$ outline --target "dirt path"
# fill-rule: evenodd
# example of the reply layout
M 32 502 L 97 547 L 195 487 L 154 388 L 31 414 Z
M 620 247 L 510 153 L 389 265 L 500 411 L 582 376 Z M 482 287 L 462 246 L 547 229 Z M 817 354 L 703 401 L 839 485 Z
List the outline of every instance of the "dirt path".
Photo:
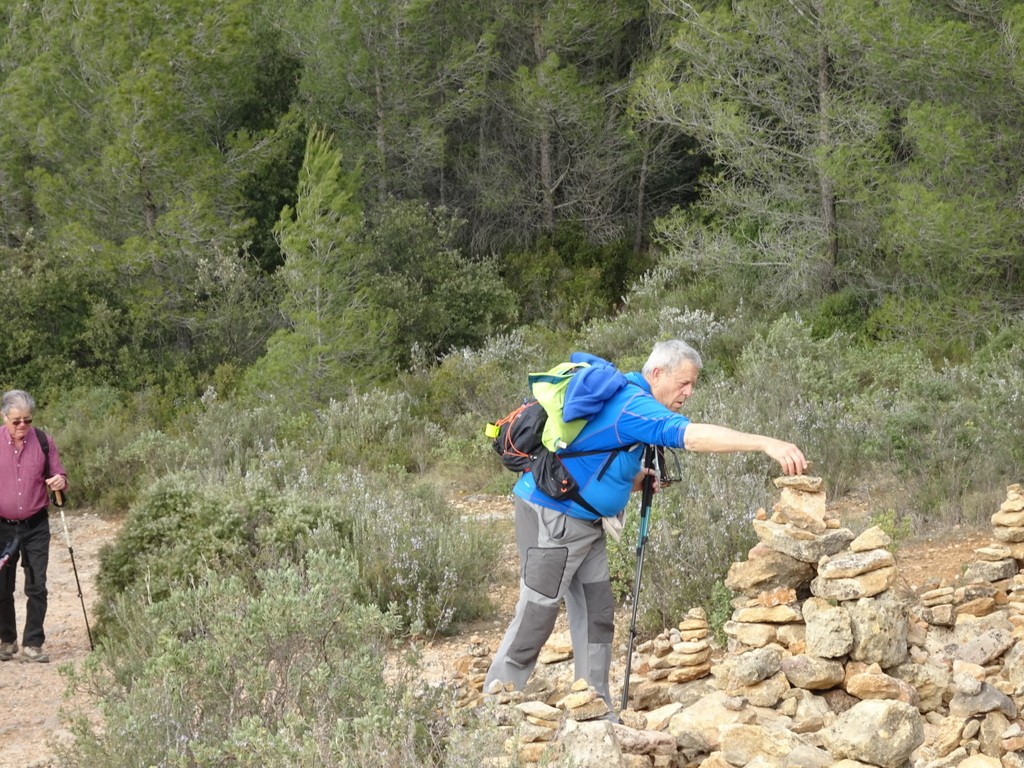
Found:
M 0 693 L 6 709 L 0 723 L 0 766 L 7 768 L 47 768 L 58 765 L 53 758 L 52 742 L 70 737 L 60 717 L 65 682 L 58 670 L 63 664 L 79 664 L 89 653 L 89 640 L 70 556 L 59 515 L 51 516 L 52 539 L 48 575 L 48 607 L 45 625 L 47 639 L 44 648 L 52 660 L 47 664 L 24 663 L 16 659 L 0 664 Z M 120 524 L 91 513 L 74 511 L 66 514 L 75 561 L 90 622 L 92 624 L 99 548 L 116 536 Z M 23 576 L 19 568 L 16 590 L 16 608 L 20 633 L 24 617 Z
M 52 523 L 54 532 L 49 573 L 49 599 L 46 648 L 53 662 L 49 664 L 26 664 L 16 660 L 0 664 L 0 694 L 9 708 L 0 722 L 0 768 L 56 768 L 53 743 L 70 737 L 61 716 L 62 707 L 90 707 L 89 702 L 64 702 L 65 681 L 57 670 L 62 664 L 79 664 L 89 652 L 89 644 L 68 551 L 58 517 Z M 508 521 L 510 534 L 505 554 L 508 559 L 507 582 L 497 586 L 493 595 L 501 615 L 464 629 L 460 635 L 418 645 L 422 653 L 422 677 L 443 679 L 454 660 L 465 653 L 470 635 L 479 634 L 493 649 L 500 639 L 516 599 L 513 537 L 511 533 L 511 504 L 500 498 L 475 497 L 470 503 L 461 504 L 469 517 L 481 514 Z M 989 532 L 958 529 L 906 544 L 896 553 L 900 572 L 900 585 L 911 590 L 932 579 L 952 579 L 961 574 L 963 564 L 973 561 L 975 549 L 992 541 Z M 77 568 L 91 622 L 95 598 L 94 580 L 98 569 L 98 552 L 103 545 L 116 537 L 120 524 L 85 511 L 68 514 Z M 19 620 L 25 615 L 19 574 L 17 599 Z M 563 612 L 555 631 L 565 631 Z

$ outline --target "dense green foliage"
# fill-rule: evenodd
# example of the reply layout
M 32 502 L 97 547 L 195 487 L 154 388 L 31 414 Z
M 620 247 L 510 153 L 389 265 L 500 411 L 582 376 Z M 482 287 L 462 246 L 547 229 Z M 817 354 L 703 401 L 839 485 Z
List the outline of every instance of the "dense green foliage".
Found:
M 71 501 L 126 516 L 122 538 L 103 555 L 101 648 L 76 682 L 99 693 L 110 728 L 83 724 L 68 765 L 212 764 L 228 757 L 261 765 L 468 765 L 481 754 L 452 743 L 441 698 L 418 698 L 382 676 L 381 656 L 390 638 L 447 631 L 484 613 L 498 543 L 489 524 L 467 522 L 445 497 L 464 491 L 507 492 L 511 484 L 479 430 L 526 394 L 525 378 L 581 348 L 635 370 L 658 338 L 683 337 L 705 354 L 706 366 L 687 416 L 797 441 L 837 499 L 853 488 L 879 492 L 872 518 L 901 533 L 986 517 L 1024 465 L 1024 254 L 1024 123 L 1024 2 L 930 3 L 909 0 L 730 2 L 375 0 L 90 2 L 0 0 L 0 294 L 8 320 L 0 337 L 0 385 L 31 390 L 71 472 Z M 762 456 L 680 456 L 680 480 L 656 500 L 642 606 L 646 630 L 660 629 L 696 603 L 725 618 L 724 571 L 751 546 L 750 515 L 771 502 L 773 466 Z M 630 528 L 610 557 L 620 597 L 633 586 Z
M 0 235 L 3 302 L 29 321 L 4 335 L 0 355 L 4 377 L 43 393 L 74 383 L 203 390 L 221 365 L 243 370 L 265 355 L 246 388 L 259 393 L 310 376 L 312 402 L 324 403 L 353 385 L 389 379 L 421 356 L 428 360 L 524 321 L 565 330 L 607 313 L 655 260 L 664 280 L 704 284 L 700 304 L 726 315 L 742 301 L 770 314 L 825 304 L 822 320 L 875 340 L 912 339 L 933 359 L 968 359 L 1020 304 L 1022 214 L 1017 180 L 1021 174 L 1021 3 L 996 0 L 978 8 L 910 2 L 664 3 L 612 0 L 589 7 L 550 0 L 528 4 L 330 0 L 298 4 L 237 0 L 205 10 L 181 2 L 80 5 L 54 0 L 29 5 L 0 2 Z
M 714 161 L 714 170 L 702 177 L 698 204 L 661 219 L 657 228 L 670 256 L 662 264 L 677 276 L 713 274 L 764 308 L 814 304 L 835 291 L 859 298 L 850 318 L 862 317 L 861 331 L 879 339 L 915 339 L 931 356 L 962 356 L 978 348 L 1006 310 L 1019 311 L 1022 279 L 1019 243 L 1024 217 L 1016 192 L 1021 174 L 1020 2 L 988 2 L 975 13 L 956 4 L 860 1 L 832 3 L 668 3 L 673 20 L 671 44 L 653 55 L 636 88 L 638 109 L 693 136 Z
M 461 747 L 447 743 L 460 721 L 444 691 L 416 692 L 403 679 L 385 681 L 384 661 L 388 638 L 397 630 L 396 617 L 367 604 L 351 591 L 359 568 L 345 549 L 336 550 L 332 534 L 320 533 L 298 563 L 269 564 L 250 585 L 237 576 L 205 571 L 167 600 L 148 605 L 128 595 L 117 598 L 112 609 L 126 633 L 123 643 L 107 643 L 71 676 L 72 683 L 101 697 L 103 716 L 116 727 L 100 728 L 86 716 L 75 721 L 76 745 L 62 749 L 62 766 L 162 765 L 327 766 L 334 768 L 432 764 L 460 768 L 478 764 L 480 749 L 500 749 L 494 730 L 477 726 Z

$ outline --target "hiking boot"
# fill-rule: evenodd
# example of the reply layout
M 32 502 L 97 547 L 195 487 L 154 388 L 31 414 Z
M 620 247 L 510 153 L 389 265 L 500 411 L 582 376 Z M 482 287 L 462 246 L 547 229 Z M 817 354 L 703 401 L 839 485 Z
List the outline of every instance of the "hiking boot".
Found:
M 22 650 L 22 660 L 26 662 L 45 663 L 49 662 L 49 657 L 40 647 L 26 646 Z
M 10 661 L 18 651 L 18 646 L 16 642 L 11 642 L 7 643 L 0 643 L 0 661 Z

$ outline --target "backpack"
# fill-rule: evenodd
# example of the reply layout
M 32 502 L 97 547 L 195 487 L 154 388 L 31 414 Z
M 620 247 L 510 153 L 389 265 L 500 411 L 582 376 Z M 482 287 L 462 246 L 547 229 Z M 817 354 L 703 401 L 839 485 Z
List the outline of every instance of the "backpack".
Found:
M 516 472 L 532 472 L 537 488 L 550 497 L 560 501 L 571 500 L 593 514 L 600 516 L 599 512 L 581 496 L 578 484 L 565 467 L 562 459 L 588 455 L 609 454 L 598 473 L 598 479 L 602 476 L 617 453 L 635 446 L 630 446 L 582 451 L 564 451 L 587 423 L 585 418 L 573 419 L 567 422 L 562 418 L 565 395 L 573 376 L 590 365 L 586 363 L 562 363 L 546 372 L 530 374 L 529 381 L 534 398 L 529 399 L 500 420 L 486 425 L 485 434 L 492 439 L 492 447 L 506 468 Z

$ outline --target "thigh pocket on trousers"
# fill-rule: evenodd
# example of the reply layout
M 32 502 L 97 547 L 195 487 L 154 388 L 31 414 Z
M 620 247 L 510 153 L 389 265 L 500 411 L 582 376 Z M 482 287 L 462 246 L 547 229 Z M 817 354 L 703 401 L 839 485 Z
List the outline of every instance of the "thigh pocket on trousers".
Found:
M 568 557 L 568 548 L 561 547 L 555 548 L 546 548 L 528 547 L 523 579 L 527 587 L 544 596 L 552 599 L 557 597 L 565 569 Z

